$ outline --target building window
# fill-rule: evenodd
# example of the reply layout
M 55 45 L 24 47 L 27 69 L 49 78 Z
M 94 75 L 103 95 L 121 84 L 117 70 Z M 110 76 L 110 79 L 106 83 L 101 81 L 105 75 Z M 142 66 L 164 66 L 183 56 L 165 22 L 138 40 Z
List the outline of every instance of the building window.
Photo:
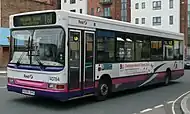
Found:
M 110 7 L 106 7 L 108 8 L 104 8 L 104 16 L 109 16 L 107 17 L 111 16 L 111 12 Z
M 139 3 L 136 3 L 135 5 L 135 9 L 139 9 Z
M 61 0 L 57 0 L 57 9 L 61 9 Z
M 91 15 L 94 15 L 94 8 L 91 8 Z
M 125 0 L 121 0 L 121 9 L 127 9 L 127 1 Z
M 32 0 L 34 1 L 48 5 L 54 5 L 54 0 Z
M 82 9 L 80 9 L 80 13 L 82 13 Z
M 72 12 L 76 12 L 75 8 L 74 10 L 69 10 Z
M 121 21 L 127 21 L 127 0 L 121 0 Z
M 68 2 L 66 1 L 68 0 L 64 0 L 64 3 Z
M 153 1 L 153 10 L 160 10 L 161 8 L 161 1 Z
M 157 25 L 161 25 L 161 17 L 153 17 L 153 26 Z
M 142 2 L 142 9 L 145 9 L 145 2 Z
M 76 0 L 70 0 L 70 4 L 75 4 L 76 2 Z
M 135 24 L 139 24 L 139 18 L 135 18 Z
M 173 25 L 173 16 L 169 16 L 169 24 L 172 25 Z
M 125 21 L 126 22 L 127 21 L 127 17 L 125 16 L 121 16 L 121 21 Z
M 145 24 L 145 18 L 142 18 L 141 22 L 142 20 L 142 24 Z
M 190 12 L 188 10 L 188 27 L 190 27 Z M 189 8 L 190 8 L 190 7 L 189 6 Z
M 97 10 L 98 14 L 101 10 L 100 7 L 98 7 Z
M 172 9 L 173 7 L 173 0 L 169 0 L 169 8 Z

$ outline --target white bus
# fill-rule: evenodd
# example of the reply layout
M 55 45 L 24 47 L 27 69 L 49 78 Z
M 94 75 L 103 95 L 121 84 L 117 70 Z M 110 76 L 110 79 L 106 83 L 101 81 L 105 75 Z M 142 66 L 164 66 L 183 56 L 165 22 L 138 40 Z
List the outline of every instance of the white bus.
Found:
M 184 53 L 183 34 L 176 33 L 140 26 L 125 22 L 87 15 L 60 10 L 50 10 L 46 11 L 42 11 L 30 12 L 12 15 L 10 17 L 11 38 L 10 41 L 10 61 L 7 69 L 8 83 L 7 87 L 8 91 L 16 92 L 22 94 L 32 96 L 40 96 L 63 101 L 94 95 L 99 100 L 105 100 L 110 93 L 122 90 L 135 88 L 150 85 L 157 83 L 161 83 L 168 85 L 171 80 L 175 80 L 184 75 Z

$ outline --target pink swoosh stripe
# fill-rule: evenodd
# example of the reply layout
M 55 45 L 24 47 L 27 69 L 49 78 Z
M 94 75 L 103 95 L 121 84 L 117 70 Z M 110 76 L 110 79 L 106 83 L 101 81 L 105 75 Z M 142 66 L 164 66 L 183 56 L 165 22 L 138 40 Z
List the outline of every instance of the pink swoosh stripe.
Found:
M 17 79 L 16 81 L 15 79 L 15 84 L 25 86 L 29 86 L 37 88 L 47 88 L 47 84 L 46 83 L 38 82 L 26 81 Z

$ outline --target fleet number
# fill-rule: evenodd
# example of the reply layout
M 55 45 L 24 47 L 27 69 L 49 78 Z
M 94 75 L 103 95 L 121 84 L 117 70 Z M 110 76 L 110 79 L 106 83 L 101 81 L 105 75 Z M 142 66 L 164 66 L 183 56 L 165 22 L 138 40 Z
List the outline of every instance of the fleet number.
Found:
M 60 81 L 59 77 L 50 77 L 50 81 Z

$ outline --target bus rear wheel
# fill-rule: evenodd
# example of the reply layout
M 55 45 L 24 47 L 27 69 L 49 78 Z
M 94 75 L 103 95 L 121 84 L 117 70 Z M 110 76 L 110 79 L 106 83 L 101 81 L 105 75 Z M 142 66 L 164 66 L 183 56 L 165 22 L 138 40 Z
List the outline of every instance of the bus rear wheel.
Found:
M 107 82 L 109 81 L 104 80 L 100 80 L 97 91 L 96 99 L 99 101 L 101 101 L 106 100 L 109 95 L 111 91 L 110 90 L 111 88 L 109 83 Z
M 166 72 L 165 81 L 164 79 L 164 84 L 165 86 L 169 85 L 170 81 L 171 73 L 171 71 L 167 70 Z

